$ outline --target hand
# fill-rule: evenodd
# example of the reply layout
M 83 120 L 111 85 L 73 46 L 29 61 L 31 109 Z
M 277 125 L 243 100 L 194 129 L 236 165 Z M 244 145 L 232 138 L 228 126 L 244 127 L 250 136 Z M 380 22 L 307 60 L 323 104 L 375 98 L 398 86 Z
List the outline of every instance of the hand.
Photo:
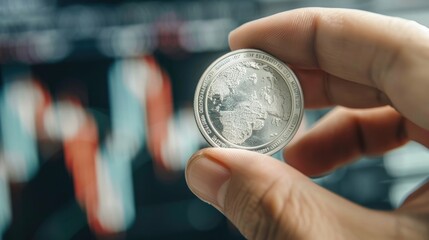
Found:
M 268 156 L 242 150 L 213 148 L 202 150 L 192 157 L 188 164 L 186 176 L 189 187 L 197 196 L 211 204 L 227 216 L 238 228 L 244 236 L 250 239 L 429 239 L 429 184 L 425 185 L 409 196 L 400 208 L 392 212 L 369 210 L 348 201 L 314 184 L 304 175 L 321 175 L 364 155 L 380 154 L 412 140 L 429 147 L 429 30 L 414 22 L 353 10 L 327 9 L 299 9 L 264 18 L 241 26 L 229 35 L 231 49 L 250 48 L 261 49 L 275 56 L 291 66 L 300 80 L 303 89 L 306 108 L 314 108 L 339 105 L 356 109 L 337 107 L 305 135 L 289 144 L 283 153 L 289 165 L 280 162 Z

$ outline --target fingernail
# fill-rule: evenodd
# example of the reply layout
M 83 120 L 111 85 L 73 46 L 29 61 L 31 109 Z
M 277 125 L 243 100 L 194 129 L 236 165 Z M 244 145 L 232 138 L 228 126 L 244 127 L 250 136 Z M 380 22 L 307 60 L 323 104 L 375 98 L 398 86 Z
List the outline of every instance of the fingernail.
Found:
M 235 30 L 235 29 L 231 31 L 228 36 L 228 43 L 231 48 L 231 37 Z
M 190 159 L 186 172 L 186 181 L 192 192 L 204 201 L 214 205 L 219 208 L 223 209 L 226 190 L 228 186 L 229 181 L 231 175 L 229 170 L 215 161 L 203 155 L 197 155 Z

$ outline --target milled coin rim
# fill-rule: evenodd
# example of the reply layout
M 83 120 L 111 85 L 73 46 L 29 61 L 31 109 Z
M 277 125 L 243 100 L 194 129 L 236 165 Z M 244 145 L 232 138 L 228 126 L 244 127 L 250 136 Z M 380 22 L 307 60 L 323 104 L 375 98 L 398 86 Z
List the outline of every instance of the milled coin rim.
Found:
M 238 50 L 232 51 L 217 58 L 213 63 L 209 65 L 200 78 L 195 91 L 193 107 L 194 105 L 194 117 L 199 130 L 207 142 L 214 147 L 220 147 L 244 149 L 271 155 L 284 148 L 292 139 L 296 134 L 301 124 L 304 113 L 304 102 L 302 89 L 298 79 L 294 72 L 283 62 L 270 54 L 257 49 L 242 49 Z M 215 66 L 225 59 L 236 54 L 248 53 L 249 52 L 253 52 L 265 55 L 274 59 L 289 72 L 291 77 L 298 88 L 300 108 L 296 107 L 296 102 L 295 94 L 286 77 L 276 66 L 264 60 L 259 59 L 255 59 L 263 62 L 272 67 L 282 77 L 289 89 L 291 96 L 292 105 L 291 110 L 291 115 L 289 121 L 293 121 L 292 117 L 298 112 L 298 118 L 295 124 L 295 128 L 288 134 L 285 133 L 292 123 L 288 122 L 285 127 L 278 136 L 268 143 L 255 147 L 244 147 L 229 142 L 220 134 L 217 131 L 213 126 L 211 130 L 217 133 L 213 134 L 218 138 L 222 138 L 225 142 L 223 146 L 215 142 L 205 130 L 201 121 L 199 110 L 199 104 L 198 102 L 202 86 L 207 76 Z M 263 151 L 268 148 L 282 138 L 284 138 L 284 140 L 271 150 Z M 207 100 L 204 96 L 203 109 L 203 115 L 208 115 L 205 109 Z M 211 81 L 207 86 L 207 91 L 211 85 Z M 208 121 L 207 116 L 205 121 Z

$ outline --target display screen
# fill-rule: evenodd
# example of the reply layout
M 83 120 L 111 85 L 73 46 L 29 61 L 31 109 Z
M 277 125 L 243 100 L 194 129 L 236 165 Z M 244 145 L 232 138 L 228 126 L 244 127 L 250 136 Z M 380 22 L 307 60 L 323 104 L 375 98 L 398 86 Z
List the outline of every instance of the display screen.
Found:
M 426 1 L 218 1 L 127 1 L 105 0 L 80 1 L 62 0 L 0 0 L 0 151 L 0 239 L 126 239 L 244 239 L 233 225 L 214 208 L 198 199 L 189 191 L 184 178 L 184 170 L 189 157 L 198 150 L 208 146 L 198 129 L 193 116 L 194 91 L 200 77 L 211 62 L 228 51 L 228 35 L 230 31 L 244 23 L 273 13 L 299 7 L 316 6 L 348 7 L 398 15 L 417 16 L 422 9 L 429 9 Z M 313 181 L 357 203 L 376 209 L 390 209 L 397 206 L 408 191 L 425 179 L 429 172 L 429 152 L 419 145 L 412 144 L 386 155 L 366 158 Z M 306 111 L 304 127 L 309 128 L 330 109 Z

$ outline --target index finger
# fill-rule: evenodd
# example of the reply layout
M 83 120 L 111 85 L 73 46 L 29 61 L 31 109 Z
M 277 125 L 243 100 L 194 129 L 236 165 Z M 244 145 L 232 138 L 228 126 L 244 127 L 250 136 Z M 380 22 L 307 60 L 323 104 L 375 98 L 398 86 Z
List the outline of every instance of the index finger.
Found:
M 268 52 L 296 68 L 311 69 L 320 69 L 330 76 L 334 77 L 335 81 L 342 80 L 372 88 L 386 95 L 390 103 L 405 116 L 422 127 L 429 129 L 429 112 L 428 101 L 429 80 L 427 70 L 429 66 L 429 31 L 424 27 L 414 22 L 404 20 L 356 10 L 309 8 L 289 11 L 251 22 L 240 27 L 230 34 L 230 45 L 232 49 L 245 48 L 256 48 Z M 310 92 L 326 98 L 326 94 L 316 94 L 326 90 L 319 84 L 312 85 L 307 83 Z M 343 86 L 338 91 L 345 91 Z M 321 78 L 320 74 L 316 76 Z

